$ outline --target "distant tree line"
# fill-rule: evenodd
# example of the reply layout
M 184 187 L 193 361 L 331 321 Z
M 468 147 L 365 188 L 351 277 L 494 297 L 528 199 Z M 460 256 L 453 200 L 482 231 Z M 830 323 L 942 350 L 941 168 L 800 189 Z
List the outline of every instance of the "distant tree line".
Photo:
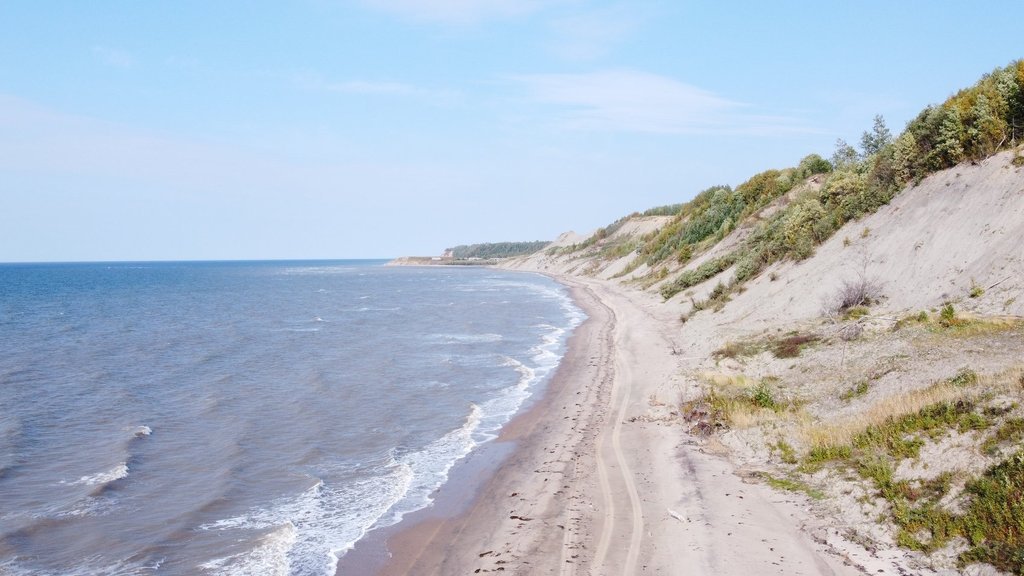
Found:
M 454 246 L 446 251 L 457 259 L 479 258 L 484 259 L 512 257 L 531 254 L 538 251 L 550 243 L 550 241 L 532 241 L 528 242 L 508 242 L 486 243 Z

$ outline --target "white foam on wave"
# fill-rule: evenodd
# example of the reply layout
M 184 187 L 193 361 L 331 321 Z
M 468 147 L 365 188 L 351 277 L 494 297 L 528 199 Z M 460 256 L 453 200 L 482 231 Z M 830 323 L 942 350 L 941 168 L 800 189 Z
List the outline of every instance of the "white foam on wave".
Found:
M 159 565 L 151 566 L 146 566 L 126 561 L 117 561 L 112 563 L 107 559 L 99 555 L 95 555 L 78 559 L 75 567 L 62 566 L 59 572 L 61 576 L 134 576 L 153 572 L 159 569 Z M 12 559 L 0 560 L 0 575 L 9 576 L 38 576 L 42 574 L 55 574 L 56 572 L 26 565 L 27 558 L 14 558 Z
M 405 453 L 393 450 L 388 461 L 373 470 L 373 475 L 337 485 L 325 485 L 321 480 L 299 495 L 279 499 L 262 508 L 256 508 L 242 515 L 201 526 L 203 530 L 259 530 L 264 532 L 249 551 L 205 562 L 201 569 L 210 574 L 333 574 L 337 561 L 371 530 L 396 524 L 407 514 L 431 505 L 434 492 L 446 481 L 453 466 L 480 444 L 492 440 L 531 395 L 537 383 L 542 381 L 560 361 L 558 350 L 567 332 L 581 323 L 586 317 L 561 288 L 524 284 L 528 288 L 558 300 L 565 316 L 564 327 L 541 325 L 540 342 L 525 362 L 505 356 L 505 365 L 514 368 L 519 375 L 515 383 L 479 405 L 473 403 L 463 424 L 419 450 Z M 496 342 L 504 338 L 498 334 L 440 334 L 435 337 L 452 342 Z M 363 307 L 349 312 L 396 311 L 400 309 Z
M 327 486 L 321 480 L 299 495 L 278 499 L 264 508 L 256 508 L 243 515 L 200 526 L 200 530 L 273 530 L 247 552 L 209 561 L 201 566 L 207 573 L 231 576 L 238 574 L 316 574 L 332 575 L 339 556 L 352 547 L 408 490 L 412 482 L 412 471 L 407 467 L 391 461 L 381 475 L 364 478 L 340 486 Z
M 566 323 L 565 328 L 549 324 L 539 324 L 533 327 L 540 329 L 540 343 L 529 351 L 531 355 L 527 362 L 505 356 L 504 366 L 513 367 L 520 375 L 515 384 L 502 390 L 497 396 L 483 403 L 481 423 L 476 432 L 476 442 L 481 443 L 496 438 L 501 428 L 521 409 L 523 405 L 532 395 L 536 385 L 544 381 L 559 364 L 562 358 L 560 351 L 568 332 L 580 324 L 586 317 L 562 289 L 529 284 L 524 286 L 536 289 L 548 297 L 552 297 L 558 300 L 565 315 Z
M 448 474 L 457 461 L 469 454 L 479 443 L 475 436 L 484 417 L 484 410 L 475 404 L 471 404 L 471 410 L 463 425 L 429 444 L 421 450 L 398 456 L 395 460 L 398 464 L 407 467 L 412 473 L 411 482 L 402 499 L 392 507 L 387 517 L 382 517 L 376 527 L 390 526 L 400 521 L 405 515 L 428 506 L 433 502 L 432 495 L 448 479 Z
M 140 438 L 149 436 L 152 434 L 152 430 L 149 426 L 143 425 L 138 426 L 125 428 L 125 431 L 129 432 L 136 438 Z
M 271 576 L 287 576 L 291 573 L 288 558 L 288 551 L 296 544 L 298 531 L 291 522 L 287 522 L 261 538 L 258 545 L 250 551 L 222 558 L 215 559 L 199 565 L 201 569 L 219 574 L 234 576 L 262 575 Z
M 451 468 L 477 445 L 476 434 L 485 414 L 480 406 L 471 405 L 470 413 L 462 425 L 417 451 L 401 454 L 394 450 L 381 475 L 362 479 L 343 486 L 327 486 L 321 481 L 300 495 L 281 499 L 264 508 L 255 509 L 245 514 L 201 526 L 200 530 L 273 530 L 247 552 L 209 561 L 200 567 L 208 573 L 229 576 L 244 574 L 332 574 L 338 559 L 370 530 L 395 524 L 407 514 L 431 505 L 433 493 L 446 481 Z
M 456 344 L 459 343 L 487 343 L 503 341 L 504 337 L 500 334 L 494 333 L 483 333 L 481 334 L 434 334 L 432 338 L 448 343 Z
M 363 306 L 361 307 L 348 309 L 346 310 L 342 310 L 342 312 L 355 313 L 378 312 L 396 312 L 401 310 L 401 307 L 377 307 Z
M 60 484 L 98 486 L 124 478 L 129 475 L 129 468 L 126 462 L 122 462 L 109 470 L 95 474 L 82 476 L 77 480 L 69 482 L 63 480 Z
M 292 267 L 281 270 L 276 274 L 287 276 L 320 276 L 344 274 L 352 272 L 355 268 L 349 265 L 339 265 L 329 266 L 314 266 Z

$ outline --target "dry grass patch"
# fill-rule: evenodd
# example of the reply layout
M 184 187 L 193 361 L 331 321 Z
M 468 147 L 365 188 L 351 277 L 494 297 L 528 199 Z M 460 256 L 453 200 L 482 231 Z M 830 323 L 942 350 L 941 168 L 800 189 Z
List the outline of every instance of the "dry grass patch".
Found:
M 771 336 L 753 339 L 728 342 L 713 353 L 713 357 L 717 359 L 727 358 L 736 359 L 743 357 L 755 356 L 769 350 L 775 358 L 784 359 L 795 358 L 800 356 L 803 350 L 824 340 L 818 334 L 793 331 L 781 337 Z
M 778 420 L 799 407 L 799 402 L 791 398 L 784 397 L 780 388 L 780 379 L 773 377 L 766 377 L 759 380 L 755 380 L 740 374 L 707 373 L 701 376 L 705 384 L 705 391 L 701 398 L 685 403 L 680 410 L 691 422 L 695 422 L 696 432 L 705 432 L 724 427 L 743 429 Z
M 805 446 L 813 447 L 849 445 L 856 436 L 872 426 L 880 426 L 887 421 L 918 413 L 927 407 L 939 404 L 954 404 L 958 402 L 974 402 L 982 395 L 1022 392 L 1020 378 L 1024 377 L 1024 369 L 1016 368 L 997 375 L 981 376 L 969 370 L 962 370 L 952 377 L 924 388 L 886 397 L 873 404 L 865 410 L 853 416 L 831 423 L 813 422 L 802 424 L 796 434 Z
M 926 327 L 932 333 L 945 336 L 967 337 L 997 333 L 1024 327 L 1024 319 L 1014 316 L 982 316 L 957 312 L 953 304 L 946 304 L 936 312 L 931 313 L 924 311 L 900 318 L 893 327 L 897 331 L 910 326 L 917 325 Z
M 965 368 L 952 377 L 921 390 L 895 395 L 874 404 L 861 414 L 832 425 L 813 424 L 800 428 L 809 449 L 795 470 L 811 474 L 828 462 L 854 473 L 874 487 L 876 497 L 888 502 L 885 515 L 896 530 L 895 539 L 900 546 L 928 553 L 941 548 L 955 538 L 963 538 L 969 546 L 957 559 L 961 566 L 974 562 L 987 562 L 1002 570 L 1024 573 L 1024 453 L 1018 446 L 1024 434 L 1024 418 L 1020 418 L 1020 400 L 1024 399 L 1024 369 L 1017 367 L 998 374 L 983 377 Z M 932 478 L 897 476 L 894 472 L 903 462 L 918 458 L 927 442 L 937 442 L 952 430 L 977 438 L 979 452 L 990 456 L 1005 455 L 981 473 L 968 474 L 965 470 L 945 471 Z M 957 493 L 954 480 L 959 477 L 963 491 L 956 508 L 943 503 Z

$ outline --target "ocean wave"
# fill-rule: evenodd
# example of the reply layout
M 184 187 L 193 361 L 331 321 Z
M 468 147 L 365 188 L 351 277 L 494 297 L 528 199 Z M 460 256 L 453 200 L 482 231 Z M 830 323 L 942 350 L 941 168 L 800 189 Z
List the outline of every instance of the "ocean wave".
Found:
M 229 576 L 240 574 L 332 574 L 338 559 L 370 531 L 400 522 L 405 515 L 431 505 L 435 491 L 446 481 L 451 468 L 477 445 L 476 433 L 484 418 L 484 409 L 472 404 L 470 412 L 463 424 L 419 450 L 405 453 L 393 448 L 386 462 L 375 471 L 376 475 L 337 485 L 329 485 L 320 480 L 298 496 L 280 499 L 263 508 L 254 509 L 245 514 L 200 526 L 200 530 L 269 530 L 249 551 L 209 561 L 200 566 L 206 573 Z
M 379 312 L 397 312 L 403 309 L 400 307 L 379 307 L 363 306 L 356 308 L 352 308 L 340 310 L 340 312 L 347 313 L 356 313 Z
M 424 449 L 395 457 L 397 464 L 408 467 L 412 474 L 411 482 L 402 499 L 392 507 L 387 518 L 383 518 L 378 522 L 378 526 L 389 526 L 401 521 L 405 515 L 428 506 L 433 502 L 432 495 L 448 479 L 448 474 L 457 461 L 469 454 L 479 442 L 474 437 L 483 419 L 484 411 L 480 406 L 471 403 L 471 410 L 463 425 L 427 445 Z
M 469 343 L 487 343 L 503 341 L 504 337 L 500 334 L 494 333 L 484 333 L 482 334 L 435 334 L 430 337 L 435 340 L 440 340 L 446 343 L 456 344 Z
M 108 470 L 90 475 L 85 475 L 76 480 L 68 482 L 63 480 L 60 484 L 73 485 L 102 486 L 121 479 L 126 478 L 129 474 L 129 468 L 126 461 L 121 463 Z
M 135 576 L 152 573 L 159 570 L 159 565 L 149 566 L 123 561 L 111 562 L 97 555 L 86 558 L 80 558 L 76 567 L 63 567 L 57 572 L 44 568 L 27 565 L 28 559 L 19 558 L 0 560 L 0 574 L 7 576 L 36 576 L 59 573 L 63 576 Z
M 249 551 L 209 561 L 201 566 L 207 573 L 231 576 L 238 574 L 315 574 L 332 575 L 339 556 L 352 547 L 407 491 L 413 475 L 408 467 L 391 461 L 379 474 L 338 485 L 328 485 L 319 480 L 299 495 L 281 498 L 262 508 L 256 508 L 240 516 L 224 519 L 200 526 L 199 530 L 250 530 L 267 531 Z
M 256 547 L 247 552 L 216 559 L 200 564 L 199 568 L 206 571 L 227 576 L 247 576 L 256 574 L 270 576 L 288 576 L 290 572 L 290 564 L 288 560 L 288 551 L 292 549 L 297 541 L 298 530 L 290 521 L 286 523 L 262 537 Z
M 141 438 L 149 436 L 152 434 L 152 430 L 149 426 L 143 425 L 138 426 L 125 428 L 125 431 L 130 432 L 134 438 Z

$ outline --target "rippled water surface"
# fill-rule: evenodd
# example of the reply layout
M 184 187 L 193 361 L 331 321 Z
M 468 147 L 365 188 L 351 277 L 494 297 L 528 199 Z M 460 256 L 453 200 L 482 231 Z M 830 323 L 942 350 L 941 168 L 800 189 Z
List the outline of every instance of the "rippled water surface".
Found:
M 372 528 L 395 523 L 407 512 L 424 507 L 455 461 L 496 432 L 544 382 L 562 354 L 567 333 L 583 319 L 563 289 L 544 277 L 475 268 L 392 268 L 365 261 L 322 262 L 3 265 L 0 274 L 0 574 L 332 574 L 335 559 Z

